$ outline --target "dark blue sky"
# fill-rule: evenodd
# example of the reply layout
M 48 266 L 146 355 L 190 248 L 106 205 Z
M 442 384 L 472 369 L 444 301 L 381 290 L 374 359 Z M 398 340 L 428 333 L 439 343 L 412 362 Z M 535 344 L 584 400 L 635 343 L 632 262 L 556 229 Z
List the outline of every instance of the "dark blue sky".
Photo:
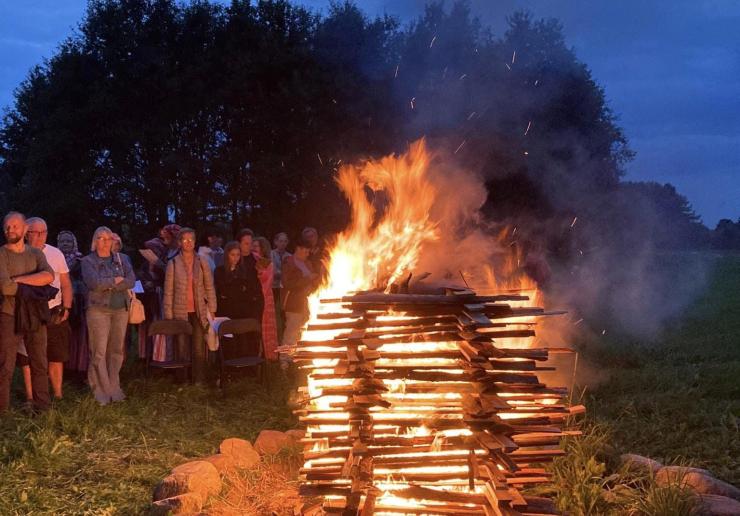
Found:
M 627 167 L 627 179 L 669 182 L 688 198 L 705 223 L 712 228 L 720 218 L 738 219 L 740 211 L 740 2 L 733 0 L 676 0 L 655 2 L 642 0 L 470 0 L 473 11 L 499 35 L 504 29 L 506 16 L 517 9 L 529 9 L 536 17 L 557 17 L 563 22 L 567 40 L 576 50 L 577 55 L 590 67 L 596 80 L 604 87 L 611 107 L 617 114 L 637 156 Z M 33 65 L 52 54 L 57 44 L 68 35 L 84 14 L 86 0 L 0 0 L 0 106 L 8 106 L 12 100 L 12 92 Z M 419 14 L 426 0 L 358 0 L 357 4 L 371 14 L 390 13 L 405 21 Z M 303 5 L 324 10 L 329 0 L 302 0 Z

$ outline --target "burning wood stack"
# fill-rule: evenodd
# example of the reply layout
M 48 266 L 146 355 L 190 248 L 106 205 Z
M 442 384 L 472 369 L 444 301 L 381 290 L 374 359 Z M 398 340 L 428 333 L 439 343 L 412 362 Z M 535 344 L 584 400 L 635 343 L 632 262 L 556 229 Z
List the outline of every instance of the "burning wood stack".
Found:
M 307 429 L 301 493 L 307 500 L 303 513 L 356 515 L 381 514 L 479 515 L 556 514 L 550 500 L 522 495 L 520 489 L 549 481 L 543 464 L 563 454 L 558 444 L 563 436 L 577 434 L 562 429 L 566 419 L 584 408 L 567 406 L 567 388 L 546 386 L 537 373 L 555 369 L 544 365 L 551 353 L 564 350 L 526 348 L 523 344 L 534 335 L 533 318 L 556 314 L 539 308 L 516 306 L 529 298 L 519 294 L 480 296 L 469 290 L 447 290 L 446 295 L 425 295 L 364 293 L 322 300 L 320 313 L 315 314 L 294 354 L 294 360 L 309 370 L 306 402 L 298 412 Z

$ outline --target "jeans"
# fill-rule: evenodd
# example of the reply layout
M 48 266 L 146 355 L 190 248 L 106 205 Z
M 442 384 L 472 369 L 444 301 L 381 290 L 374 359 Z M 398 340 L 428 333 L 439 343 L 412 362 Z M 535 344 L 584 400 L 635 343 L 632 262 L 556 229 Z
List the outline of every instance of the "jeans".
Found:
M 101 307 L 89 307 L 86 313 L 91 357 L 88 369 L 88 380 L 96 400 L 103 405 L 113 401 L 122 401 L 125 397 L 120 385 L 119 373 L 124 359 L 125 336 L 128 323 L 128 312 L 125 308 L 119 309 L 113 309 Z
M 34 332 L 23 335 L 15 335 L 15 317 L 4 313 L 0 313 L 0 412 L 8 410 L 10 402 L 10 390 L 16 359 L 16 354 L 20 339 L 24 340 L 30 363 L 33 403 L 37 409 L 45 409 L 49 407 L 50 401 L 48 379 L 47 344 L 46 339 L 47 335 L 45 326 Z

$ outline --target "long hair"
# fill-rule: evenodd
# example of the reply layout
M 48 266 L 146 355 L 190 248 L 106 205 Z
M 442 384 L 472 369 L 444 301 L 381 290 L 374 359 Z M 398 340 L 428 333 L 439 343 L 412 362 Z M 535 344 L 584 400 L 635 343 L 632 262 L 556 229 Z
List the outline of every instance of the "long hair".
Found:
M 112 238 L 113 232 L 111 229 L 105 226 L 100 226 L 94 231 L 91 244 L 91 251 L 96 253 L 97 247 L 97 239 L 101 234 L 106 233 Z
M 258 243 L 260 249 L 260 253 L 262 258 L 270 258 L 271 254 L 271 246 L 267 238 L 263 237 L 258 237 L 253 240 Z

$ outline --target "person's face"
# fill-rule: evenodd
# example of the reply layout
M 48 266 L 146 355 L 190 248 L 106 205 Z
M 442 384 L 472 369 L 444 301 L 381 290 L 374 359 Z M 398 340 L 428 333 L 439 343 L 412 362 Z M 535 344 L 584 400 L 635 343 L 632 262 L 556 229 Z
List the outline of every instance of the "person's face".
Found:
M 73 252 L 74 248 L 74 239 L 69 235 L 65 234 L 58 238 L 58 244 L 59 248 L 63 253 L 67 254 Z
M 222 247 L 223 243 L 223 239 L 219 236 L 215 235 L 212 235 L 208 237 L 209 246 L 213 249 L 216 249 Z
M 276 237 L 274 243 L 278 251 L 282 252 L 286 250 L 289 241 L 286 235 L 278 235 L 280 236 Z
M 251 246 L 253 254 L 254 253 L 260 257 L 262 256 L 261 249 L 260 245 L 258 241 L 253 241 Z
M 185 253 L 193 252 L 195 248 L 195 235 L 192 233 L 185 233 L 179 238 L 180 244 L 182 251 L 187 252 Z
M 316 230 L 312 229 L 308 229 L 303 231 L 302 235 L 314 248 L 318 243 L 318 234 Z
M 107 255 L 111 253 L 112 247 L 113 239 L 111 234 L 107 232 L 102 232 L 98 234 L 96 241 L 96 247 L 98 254 Z
M 251 235 L 246 235 L 241 238 L 240 243 L 240 249 L 242 256 L 246 256 L 252 252 L 252 245 L 253 239 Z
M 4 223 L 4 232 L 7 243 L 15 244 L 22 240 L 26 233 L 27 227 L 23 219 L 17 216 L 13 216 Z
M 118 238 L 113 237 L 112 244 L 112 251 L 117 253 L 121 251 L 122 247 L 122 243 L 120 239 Z
M 44 223 L 35 222 L 28 225 L 28 228 L 26 234 L 28 244 L 33 247 L 39 249 L 43 248 L 46 243 L 47 237 L 47 228 Z
M 241 257 L 241 253 L 240 249 L 236 248 L 234 248 L 229 251 L 227 255 L 227 262 L 230 267 L 234 267 L 239 261 Z

